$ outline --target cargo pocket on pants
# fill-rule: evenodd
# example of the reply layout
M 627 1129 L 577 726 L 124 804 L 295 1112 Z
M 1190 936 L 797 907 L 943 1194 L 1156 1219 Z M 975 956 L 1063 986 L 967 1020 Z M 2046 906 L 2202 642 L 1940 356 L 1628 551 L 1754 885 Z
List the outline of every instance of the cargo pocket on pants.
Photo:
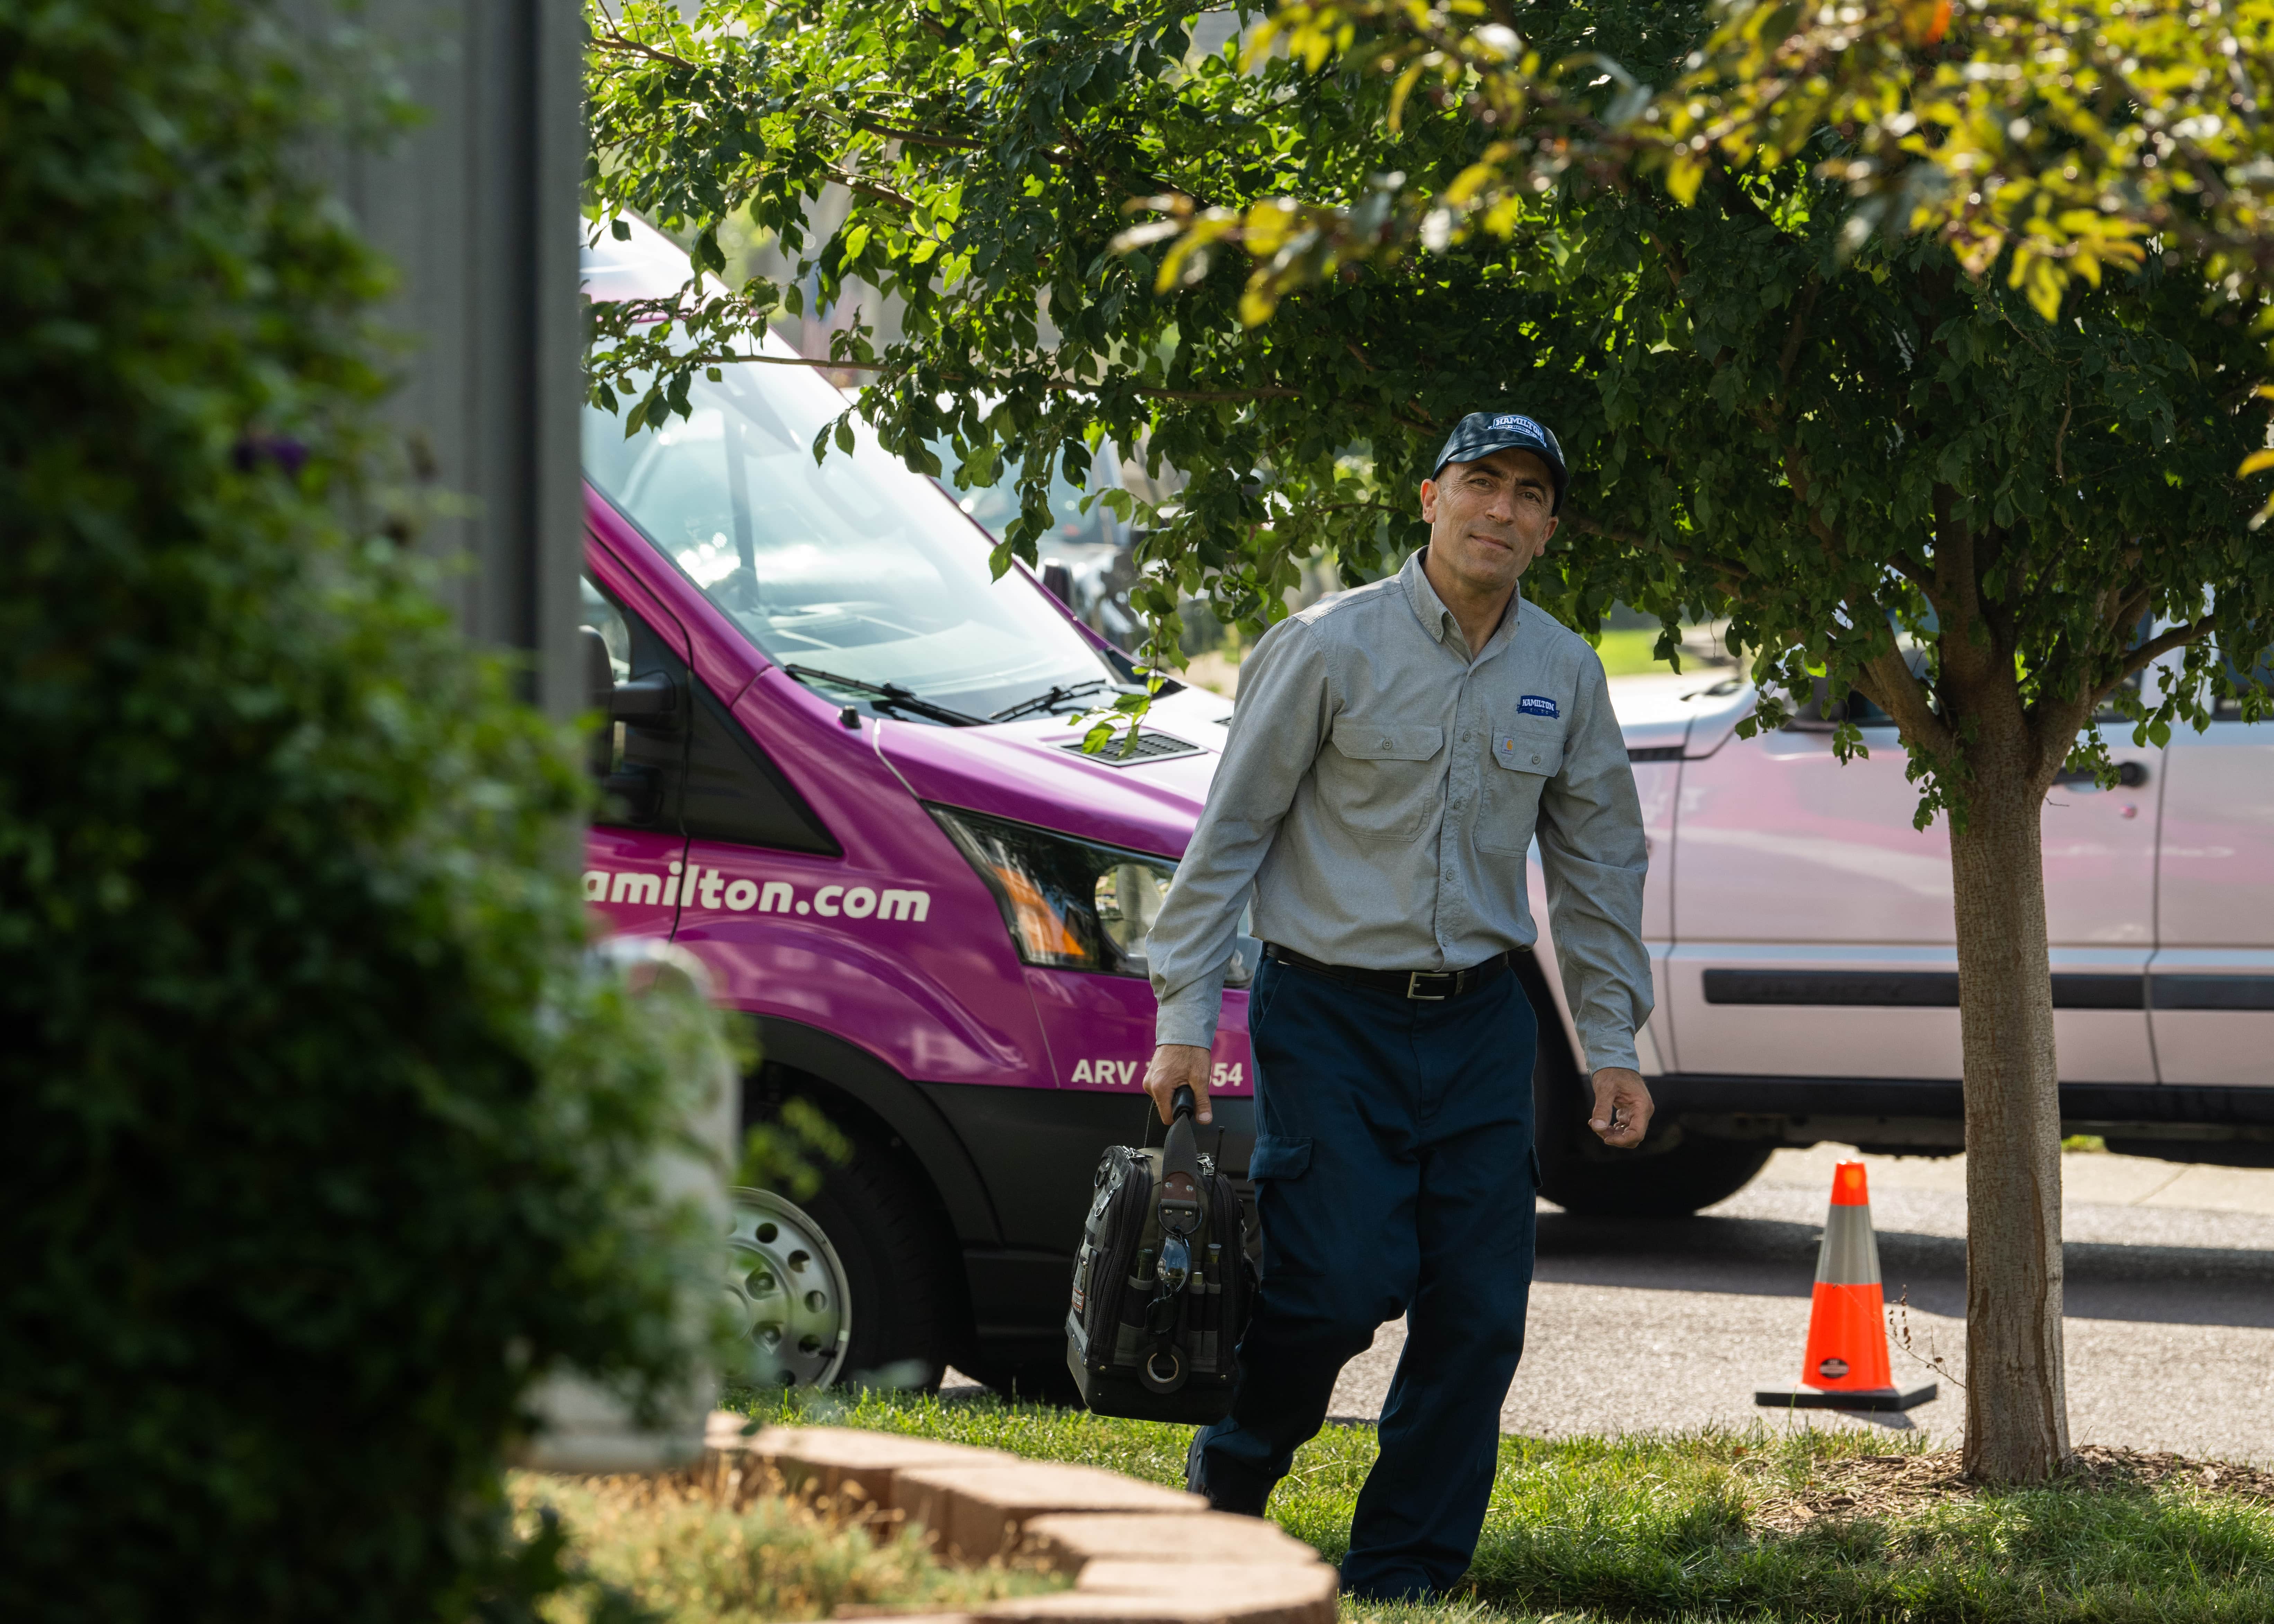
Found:
M 1311 1159 L 1313 1140 L 1306 1139 L 1291 1139 L 1258 1135 L 1250 1157 L 1248 1177 L 1253 1181 L 1299 1178 L 1307 1170 Z

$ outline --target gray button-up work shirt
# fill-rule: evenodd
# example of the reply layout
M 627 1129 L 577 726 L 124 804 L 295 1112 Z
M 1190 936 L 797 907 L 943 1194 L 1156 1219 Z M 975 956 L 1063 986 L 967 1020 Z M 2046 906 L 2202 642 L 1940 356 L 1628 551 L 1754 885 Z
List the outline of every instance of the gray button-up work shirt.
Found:
M 1159 1042 L 1209 1045 L 1217 1022 L 1223 979 L 1251 883 L 1256 936 L 1324 963 L 1375 970 L 1463 969 L 1537 939 L 1527 901 L 1526 849 L 1539 837 L 1560 966 L 1589 1068 L 1636 1065 L 1633 1037 L 1653 1009 L 1649 962 L 1638 936 L 1646 855 L 1638 795 L 1600 661 L 1584 639 L 1518 598 L 1473 661 L 1457 622 L 1427 583 L 1418 552 L 1397 575 L 1310 607 L 1270 629 L 1245 660 L 1226 748 L 1198 826 L 1148 938 Z

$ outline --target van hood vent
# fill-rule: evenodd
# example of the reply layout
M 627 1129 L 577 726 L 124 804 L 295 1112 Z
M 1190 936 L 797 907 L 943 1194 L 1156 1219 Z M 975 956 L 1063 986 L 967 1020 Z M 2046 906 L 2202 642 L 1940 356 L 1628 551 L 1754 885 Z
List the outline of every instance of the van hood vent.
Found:
M 1133 748 L 1124 737 L 1117 736 L 1094 755 L 1085 756 L 1085 759 L 1110 767 L 1126 767 L 1154 760 L 1200 753 L 1201 747 L 1157 731 L 1141 730 Z M 1076 756 L 1084 756 L 1082 742 L 1076 741 L 1058 747 Z

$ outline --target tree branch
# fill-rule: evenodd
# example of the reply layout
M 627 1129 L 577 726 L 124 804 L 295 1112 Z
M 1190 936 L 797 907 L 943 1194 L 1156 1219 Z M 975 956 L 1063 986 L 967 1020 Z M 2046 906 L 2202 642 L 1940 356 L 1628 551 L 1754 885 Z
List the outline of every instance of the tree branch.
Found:
M 1952 510 L 1956 492 L 1950 487 L 1939 483 L 1931 489 L 1930 504 L 1934 523 L 1933 595 L 1939 613 L 1943 612 L 1943 605 L 1954 597 L 1951 577 L 1960 525 Z
M 2100 594 L 2103 631 L 2112 635 L 2138 619 L 2146 608 L 2151 590 L 2143 583 L 2135 583 L 2127 592 L 2124 588 L 2125 582 L 2141 561 L 2143 551 L 2135 545 L 2119 556 L 2118 573 Z
M 1658 540 L 1638 531 L 1597 520 L 1579 510 L 1567 508 L 1562 515 L 1563 524 L 1582 533 L 1595 535 L 1638 550 L 1658 549 L 1687 566 L 1712 570 L 1735 582 L 1749 579 L 1751 575 L 1743 566 L 1699 555 L 1675 544 Z
M 1673 543 L 1659 542 L 1654 545 L 1678 561 L 1692 568 L 1710 569 L 1733 582 L 1743 582 L 1751 578 L 1751 572 L 1743 566 L 1720 560 L 1702 557 Z
M 1303 391 L 1282 387 L 1261 386 L 1246 389 L 1175 389 L 1133 384 L 1126 391 L 1141 398 L 1204 403 L 1241 402 L 1269 399 L 1303 399 Z M 895 364 L 761 355 L 733 354 L 698 357 L 697 365 L 777 365 L 855 372 L 885 372 L 896 370 Z M 1043 380 L 1041 387 L 1057 393 L 1103 393 L 1111 386 L 1073 380 Z M 997 380 L 958 373 L 942 373 L 940 380 L 953 384 L 993 385 Z
M 1807 279 L 1803 294 L 1789 326 L 1779 364 L 1779 382 L 1774 404 L 1776 411 L 1781 415 L 1793 369 L 1808 328 L 1813 305 L 1821 284 L 1818 274 L 1812 271 Z
M 821 167 L 833 178 L 856 194 L 914 212 L 921 207 L 916 201 L 890 189 L 867 180 L 832 164 L 825 164 Z
M 1957 739 L 1945 719 L 1932 709 L 1927 687 L 1911 669 L 1900 647 L 1891 645 L 1864 662 L 1863 671 L 1876 691 L 1866 694 L 1895 720 L 1903 738 L 1936 755 L 1947 757 L 1954 754 Z
M 1583 533 L 1599 536 L 1629 546 L 1642 548 L 1656 545 L 1642 534 L 1595 519 L 1579 510 L 1567 507 L 1562 516 L 1562 525 Z
M 915 145 L 945 150 L 985 150 L 985 144 L 975 140 L 937 136 L 870 118 L 855 117 L 845 121 L 849 127 Z
M 1935 588 L 1931 596 L 1944 623 L 1943 641 L 1946 650 L 1962 646 L 1969 648 L 1969 636 L 1972 625 L 1980 618 L 1978 591 L 1976 580 L 1976 545 L 1971 526 L 1958 520 L 1954 515 L 1955 492 L 1950 486 L 1937 484 L 1931 498 L 1936 523 Z
M 660 51 L 624 35 L 619 31 L 612 29 L 592 35 L 592 42 L 595 48 L 615 54 L 636 56 L 659 63 L 695 71 L 704 71 L 700 64 L 670 53 Z
M 2215 611 L 2187 625 L 2174 628 L 2132 650 L 2126 657 L 2115 677 L 2093 697 L 2095 707 L 2120 684 L 2167 652 L 2205 637 L 2218 628 L 2218 614 Z
M 1803 521 L 1822 545 L 1827 556 L 1835 555 L 1841 540 L 1816 511 L 1811 500 L 1811 485 L 1804 462 L 1796 448 L 1780 445 L 1780 458 L 1788 485 L 1800 505 Z
M 1900 550 L 1889 558 L 1890 567 L 1911 583 L 1932 601 L 1932 576 L 1924 562 Z
M 1987 534 L 1988 546 L 1977 545 L 1975 594 L 1982 617 L 1990 628 L 1997 647 L 2018 647 L 2019 592 L 2002 598 L 1994 597 L 1985 590 L 2000 558 L 2010 554 L 2014 563 L 2007 572 L 2009 580 L 2027 560 L 2025 548 L 2010 545 L 2010 534 L 1992 527 Z
M 1686 262 L 1677 248 L 1667 239 L 1662 229 L 1653 229 L 1650 234 L 1652 244 L 1664 261 L 1673 290 L 1678 297 L 1683 282 L 1687 273 Z

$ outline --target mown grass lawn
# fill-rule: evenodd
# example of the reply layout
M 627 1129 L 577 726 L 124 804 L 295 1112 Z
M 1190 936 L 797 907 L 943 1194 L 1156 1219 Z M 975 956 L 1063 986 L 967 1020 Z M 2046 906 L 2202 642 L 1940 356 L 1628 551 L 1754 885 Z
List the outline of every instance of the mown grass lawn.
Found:
M 2201 1469 L 2105 1460 L 2093 1474 L 2052 1489 L 1980 1492 L 1953 1484 L 1946 1458 L 1858 1432 L 1776 1434 L 1765 1430 L 1603 1440 L 1504 1438 L 1490 1510 L 1465 1592 L 1438 1605 L 1411 1608 L 1345 1608 L 1345 1617 L 1388 1624 L 1447 1624 L 1450 1620 L 1773 1620 L 1779 1624 L 2266 1624 L 2274 1620 L 2274 1476 L 2229 1468 L 2205 1483 Z M 862 1395 L 745 1394 L 736 1407 L 767 1421 L 847 1425 L 989 1446 L 1030 1456 L 1092 1463 L 1178 1485 L 1189 1429 L 1101 1418 L 1082 1412 L 994 1400 L 870 1392 Z M 1344 1553 L 1352 1504 L 1377 1449 L 1372 1426 L 1332 1426 L 1303 1449 L 1270 1514 L 1332 1560 Z
M 1603 631 L 1596 650 L 1608 676 L 1671 673 L 1673 666 L 1654 658 L 1654 649 L 1660 632 L 1655 628 L 1611 630 Z M 1693 663 L 1684 664 L 1685 672 L 1698 669 Z

